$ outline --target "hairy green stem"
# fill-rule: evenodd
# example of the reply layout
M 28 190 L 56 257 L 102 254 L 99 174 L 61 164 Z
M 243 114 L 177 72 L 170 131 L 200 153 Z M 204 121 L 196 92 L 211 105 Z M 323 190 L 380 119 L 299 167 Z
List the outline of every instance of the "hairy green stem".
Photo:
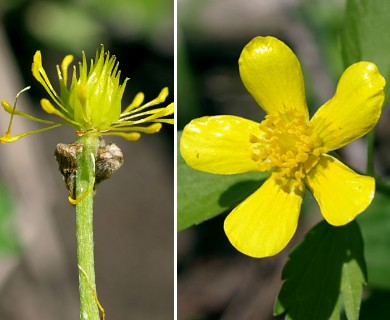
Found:
M 97 135 L 93 133 L 89 133 L 79 137 L 76 142 L 83 146 L 83 150 L 77 157 L 76 192 L 76 200 L 78 201 L 76 205 L 76 225 L 77 251 L 79 278 L 80 304 L 80 320 L 99 320 L 99 312 L 96 297 L 96 291 L 94 261 L 93 219 L 93 189 L 95 177 L 95 160 L 97 151 L 99 144 L 99 139 Z

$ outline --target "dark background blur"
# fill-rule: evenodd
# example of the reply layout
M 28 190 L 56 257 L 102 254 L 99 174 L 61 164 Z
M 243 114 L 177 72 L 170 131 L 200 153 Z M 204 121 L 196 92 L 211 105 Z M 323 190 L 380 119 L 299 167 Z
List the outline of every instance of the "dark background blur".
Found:
M 66 54 L 74 54 L 76 63 L 81 57 L 81 51 L 86 51 L 87 59 L 93 58 L 100 44 L 117 57 L 123 78 L 130 77 L 123 100 L 123 108 L 140 91 L 145 92 L 145 102 L 155 98 L 163 87 L 167 86 L 171 92 L 165 105 L 174 100 L 174 45 L 173 0 L 154 0 L 132 1 L 123 0 L 73 1 L 52 1 L 2 0 L 0 4 L 0 97 L 12 104 L 17 92 L 29 84 L 33 87 L 19 99 L 18 109 L 45 118 L 51 118 L 40 110 L 39 99 L 48 95 L 31 74 L 32 58 L 36 50 L 41 50 L 45 69 L 53 85 L 57 86 L 55 65 L 60 63 Z M 66 190 L 53 155 L 57 143 L 71 143 L 76 138 L 72 128 L 66 127 L 27 137 L 12 144 L 0 146 L 0 319 L 15 320 L 78 319 L 79 311 L 74 208 L 68 203 Z M 97 188 L 94 217 L 95 231 L 96 278 L 99 299 L 105 309 L 107 319 L 173 319 L 173 238 L 174 234 L 173 177 L 173 126 L 165 125 L 160 134 L 142 137 L 137 143 L 106 137 L 106 142 L 115 141 L 124 153 L 125 163 L 119 172 Z M 17 133 L 37 128 L 36 124 L 18 117 L 14 119 L 13 133 Z M 9 117 L 5 112 L 0 112 L 1 133 L 6 131 Z
M 178 0 L 178 130 L 182 129 L 191 119 L 206 115 L 227 114 L 236 115 L 259 121 L 264 117 L 264 113 L 243 86 L 238 73 L 238 59 L 243 48 L 253 37 L 271 35 L 277 37 L 290 46 L 300 60 L 305 78 L 307 101 L 312 116 L 316 109 L 333 96 L 335 87 L 343 69 L 339 35 L 341 31 L 346 1 L 342 0 L 323 1 L 319 0 L 244 0 L 240 1 L 228 0 L 202 1 Z M 322 218 L 316 203 L 308 192 L 304 202 L 297 233 L 289 246 L 275 257 L 264 259 L 255 259 L 244 256 L 231 246 L 223 231 L 223 222 L 227 213 L 199 225 L 178 233 L 178 320 L 194 319 L 201 320 L 221 319 L 226 320 L 275 319 L 272 315 L 273 305 L 281 286 L 281 272 L 292 245 L 303 238 L 307 231 Z M 376 150 L 378 171 L 384 173 L 389 167 L 388 122 L 390 113 L 386 108 L 377 127 L 377 141 Z M 361 139 L 351 144 L 340 152 L 344 162 L 360 170 L 365 171 L 365 142 Z

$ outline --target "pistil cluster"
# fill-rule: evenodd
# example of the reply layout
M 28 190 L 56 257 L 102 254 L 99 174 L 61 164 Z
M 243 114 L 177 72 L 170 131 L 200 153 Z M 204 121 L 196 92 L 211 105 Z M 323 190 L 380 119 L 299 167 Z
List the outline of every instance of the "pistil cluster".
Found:
M 252 145 L 251 156 L 252 160 L 256 162 L 259 171 L 268 171 L 272 170 L 274 175 L 285 191 L 290 192 L 304 192 L 304 178 L 317 163 L 321 154 L 325 151 L 322 145 L 321 141 L 315 133 L 311 124 L 305 116 L 292 111 L 288 111 L 283 114 L 269 114 L 265 118 L 259 125 L 261 135 L 250 135 L 250 141 Z

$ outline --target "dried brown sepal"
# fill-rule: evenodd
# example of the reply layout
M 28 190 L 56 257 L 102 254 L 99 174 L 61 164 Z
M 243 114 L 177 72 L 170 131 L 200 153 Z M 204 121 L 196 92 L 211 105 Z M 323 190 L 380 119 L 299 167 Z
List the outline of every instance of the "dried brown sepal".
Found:
M 98 149 L 97 156 L 95 164 L 95 184 L 99 183 L 104 180 L 109 179 L 123 164 L 124 160 L 122 152 L 120 148 L 114 143 L 110 143 L 106 145 L 104 144 L 104 140 L 101 140 L 101 145 Z
M 76 199 L 76 183 L 77 161 L 77 154 L 82 151 L 82 145 L 76 143 L 70 144 L 58 143 L 54 155 L 59 166 L 59 170 L 63 176 L 66 187 L 69 191 L 69 195 L 72 199 Z M 110 178 L 122 165 L 124 161 L 123 155 L 119 147 L 114 143 L 110 143 L 106 146 L 103 139 L 102 141 L 101 139 L 99 149 L 98 147 L 95 163 L 95 186 L 102 181 Z
M 81 152 L 83 148 L 82 145 L 76 143 L 74 144 L 70 144 L 58 143 L 54 154 L 56 159 L 59 166 L 59 170 L 63 176 L 64 181 L 67 189 L 71 198 L 75 199 L 76 191 L 76 183 L 77 161 L 77 153 Z

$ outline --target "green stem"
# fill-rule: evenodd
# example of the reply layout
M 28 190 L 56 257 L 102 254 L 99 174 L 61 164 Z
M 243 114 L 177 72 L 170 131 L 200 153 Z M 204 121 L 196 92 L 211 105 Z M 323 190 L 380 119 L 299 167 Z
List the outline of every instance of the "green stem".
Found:
M 90 133 L 79 137 L 76 142 L 83 146 L 83 151 L 77 157 L 76 192 L 76 199 L 81 199 L 76 205 L 76 226 L 77 248 L 77 254 L 79 270 L 80 311 L 80 320 L 99 320 L 99 312 L 96 297 L 96 291 L 94 261 L 93 219 L 93 189 L 95 177 L 95 159 L 100 140 L 96 134 Z

